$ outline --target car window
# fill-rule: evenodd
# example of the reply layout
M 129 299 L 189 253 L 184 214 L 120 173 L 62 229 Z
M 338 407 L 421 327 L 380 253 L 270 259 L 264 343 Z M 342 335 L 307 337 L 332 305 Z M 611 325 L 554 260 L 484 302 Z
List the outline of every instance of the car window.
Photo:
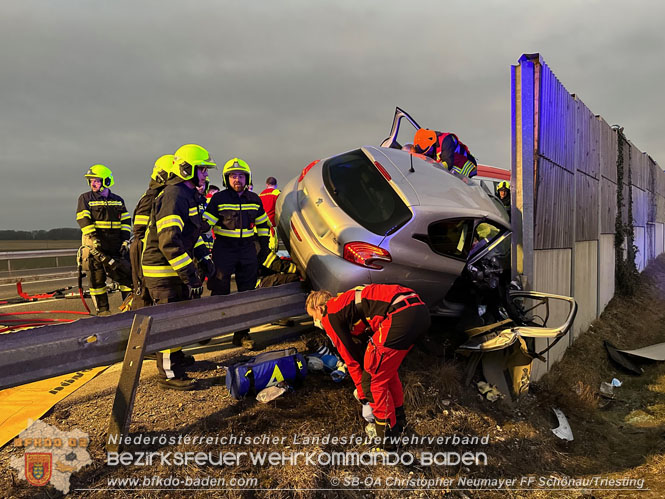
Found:
M 429 244 L 433 251 L 439 254 L 462 259 L 466 259 L 469 248 L 470 236 L 473 225 L 473 221 L 468 219 L 457 219 L 455 220 L 444 220 L 432 223 L 428 228 L 428 234 Z
M 411 219 L 412 213 L 390 184 L 361 150 L 357 150 L 331 159 L 323 165 L 323 177 L 326 188 L 335 201 L 352 219 L 371 232 L 381 235 L 392 233 Z

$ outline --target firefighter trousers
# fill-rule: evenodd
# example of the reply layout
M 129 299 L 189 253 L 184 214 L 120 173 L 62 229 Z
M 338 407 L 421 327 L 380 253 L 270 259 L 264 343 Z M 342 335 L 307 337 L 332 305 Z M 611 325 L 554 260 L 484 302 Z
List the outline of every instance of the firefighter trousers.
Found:
M 124 275 L 115 271 L 111 268 L 106 266 L 90 255 L 88 261 L 88 269 L 89 291 L 98 313 L 110 310 L 106 284 L 107 276 L 111 278 L 113 281 L 118 282 L 123 300 L 128 296 L 131 291 L 131 281 Z
M 181 347 L 176 347 L 164 350 L 157 352 L 157 360 L 156 364 L 160 377 L 164 379 L 182 379 L 186 377 L 185 368 L 185 357 Z M 162 286 L 158 285 L 150 287 L 149 292 L 153 299 L 155 305 L 177 302 L 188 300 L 188 288 L 184 284 L 175 286 L 166 284 Z
M 361 385 L 365 396 L 370 403 L 377 424 L 384 425 L 394 428 L 396 424 L 396 412 L 403 414 L 403 387 L 398 374 L 398 370 L 402 362 L 415 343 L 427 330 L 430 324 L 429 311 L 423 303 L 413 304 L 407 304 L 394 312 L 390 312 L 382 322 L 378 332 L 374 333 L 365 351 L 363 371 Z
M 230 287 L 231 277 L 234 273 L 238 291 L 245 291 L 255 289 L 257 281 L 258 269 L 258 260 L 254 241 L 250 239 L 244 244 L 225 244 L 224 238 L 218 236 L 214 243 L 212 255 L 216 270 L 215 276 L 208 279 L 208 287 L 213 295 L 225 295 L 230 294 Z

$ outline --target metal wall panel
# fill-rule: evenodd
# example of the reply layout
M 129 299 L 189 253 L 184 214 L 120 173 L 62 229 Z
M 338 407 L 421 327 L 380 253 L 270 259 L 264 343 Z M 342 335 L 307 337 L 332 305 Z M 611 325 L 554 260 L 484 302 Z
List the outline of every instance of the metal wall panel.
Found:
M 638 250 L 635 259 L 635 261 L 638 271 L 642 271 L 646 266 L 646 234 L 645 227 L 634 227 L 634 243 Z
M 617 211 L 616 196 L 616 184 L 603 176 L 600 181 L 600 231 L 604 234 L 615 234 L 616 213 Z
M 633 225 L 636 226 L 645 226 L 647 219 L 647 215 L 649 211 L 649 194 L 636 186 L 633 186 L 632 193 L 632 199 L 633 207 L 632 205 Z
M 575 194 L 576 198 L 575 206 L 576 218 L 575 228 L 576 232 L 576 241 L 580 241 L 597 240 L 599 233 L 599 183 L 596 179 L 578 171 L 576 175 L 576 190 Z
M 538 158 L 537 187 L 535 206 L 534 249 L 572 248 L 574 241 L 573 223 L 575 200 L 574 196 L 575 180 L 574 175 L 568 171 L 543 158 Z
M 559 249 L 557 250 L 540 250 L 534 251 L 534 273 L 533 290 L 569 296 L 572 296 L 571 281 L 572 249 Z M 547 353 L 547 365 L 537 360 L 533 363 L 532 374 L 534 380 L 539 379 L 545 372 L 551 368 L 553 363 L 560 360 L 570 342 L 563 339 Z M 550 312 L 550 325 L 563 323 L 567 316 L 567 306 L 562 303 L 555 303 Z M 538 339 L 535 347 L 539 351 L 547 347 L 549 343 L 547 339 Z
M 574 297 L 578 305 L 578 310 L 573 329 L 573 336 L 571 340 L 576 339 L 581 333 L 585 331 L 591 323 L 596 317 L 598 301 L 598 295 L 597 291 L 598 281 L 598 241 L 584 241 L 575 243 L 574 260 L 575 264 L 574 291 Z
M 614 238 L 614 234 L 601 234 L 599 241 L 598 290 L 598 314 L 600 315 L 614 295 L 615 287 L 615 259 Z
M 582 101 L 576 98 L 575 103 L 575 168 L 595 178 L 598 176 L 598 149 L 599 137 L 596 136 L 597 127 L 595 125 L 596 121 L 595 117 Z
M 540 85 L 538 150 L 540 154 L 552 162 L 572 172 L 574 168 L 575 142 L 575 129 L 569 125 L 569 121 L 574 118 L 576 105 L 574 100 L 546 64 L 541 65 Z
M 601 174 L 608 179 L 616 183 L 617 171 L 616 173 L 617 151 L 617 134 L 605 121 L 602 117 L 599 117 L 600 149 L 599 153 Z

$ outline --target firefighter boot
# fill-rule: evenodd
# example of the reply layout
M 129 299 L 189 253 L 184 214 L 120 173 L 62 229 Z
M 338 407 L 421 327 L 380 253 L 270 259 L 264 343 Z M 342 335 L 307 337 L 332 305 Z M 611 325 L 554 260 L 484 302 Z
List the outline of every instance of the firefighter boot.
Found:
M 232 343 L 236 346 L 242 346 L 249 350 L 253 350 L 255 346 L 254 340 L 250 337 L 248 328 L 243 330 L 234 332 Z
M 96 295 L 91 295 L 95 308 L 96 308 L 97 316 L 107 316 L 111 315 L 109 308 L 109 302 L 107 293 L 104 293 Z
M 403 405 L 395 408 L 396 422 L 395 428 L 393 428 L 393 434 L 399 436 L 405 429 L 407 425 L 407 420 Z

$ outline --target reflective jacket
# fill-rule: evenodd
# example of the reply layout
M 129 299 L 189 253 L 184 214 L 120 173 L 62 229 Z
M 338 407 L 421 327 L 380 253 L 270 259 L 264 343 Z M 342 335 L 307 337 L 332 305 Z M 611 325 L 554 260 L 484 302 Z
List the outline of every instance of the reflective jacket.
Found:
M 260 194 L 260 198 L 262 202 L 263 207 L 273 227 L 275 226 L 275 209 L 277 198 L 281 192 L 279 189 L 273 188 L 265 188 Z
M 216 241 L 221 241 L 224 245 L 234 241 L 242 245 L 255 242 L 257 236 L 262 250 L 262 254 L 267 254 L 270 234 L 270 223 L 262 205 L 260 197 L 256 194 L 248 190 L 244 190 L 240 195 L 234 190 L 228 188 L 213 194 L 202 217 L 212 226 Z
M 144 236 L 149 223 L 151 210 L 155 199 L 164 188 L 164 185 L 151 180 L 148 188 L 139 200 L 133 214 L 133 234 L 135 239 L 142 240 Z
M 466 145 L 462 143 L 454 133 L 445 133 L 437 132 L 437 141 L 435 150 L 436 154 L 436 160 L 442 163 L 446 163 L 448 170 L 455 170 L 465 176 L 471 177 L 477 175 L 477 166 L 476 161 Z
M 90 191 L 81 194 L 78 199 L 76 219 L 82 231 L 82 235 L 96 238 L 100 240 L 103 252 L 115 254 L 125 240 L 129 239 L 131 232 L 131 217 L 128 213 L 123 199 L 109 190 L 108 196 Z
M 390 305 L 397 296 L 415 293 L 411 289 L 397 285 L 374 284 L 361 287 L 361 305 L 356 307 L 355 298 L 356 288 L 347 291 L 336 297 L 329 300 L 326 305 L 326 312 L 322 319 L 322 325 L 346 364 L 349 373 L 360 393 L 362 391 L 361 382 L 365 344 L 359 337 L 365 334 L 366 328 L 365 320 L 373 333 L 379 331 L 382 322 L 388 314 Z
M 193 258 L 202 259 L 209 253 L 200 236 L 201 230 L 204 224 L 200 214 L 197 191 L 181 182 L 173 185 L 167 185 L 154 201 L 146 236 L 142 260 L 142 268 L 148 288 L 155 286 L 179 285 L 184 284 L 193 287 L 201 286 L 201 280 L 197 272 Z

